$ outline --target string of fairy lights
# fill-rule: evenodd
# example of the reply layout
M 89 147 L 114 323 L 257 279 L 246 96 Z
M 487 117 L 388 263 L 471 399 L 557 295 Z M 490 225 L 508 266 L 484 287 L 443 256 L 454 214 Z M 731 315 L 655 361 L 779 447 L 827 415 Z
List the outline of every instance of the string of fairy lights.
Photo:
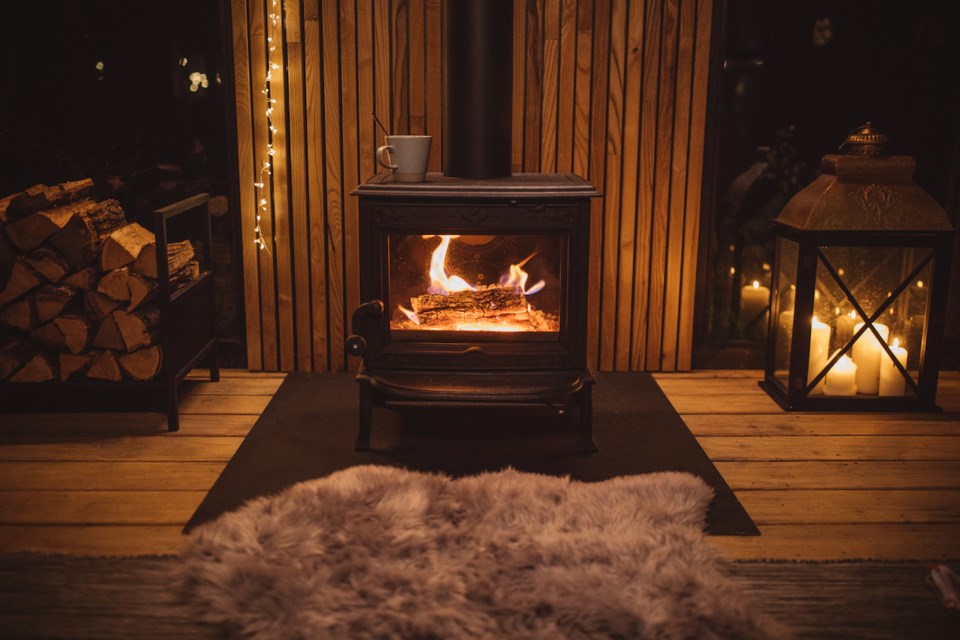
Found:
M 266 149 L 266 158 L 261 165 L 257 182 L 254 183 L 257 206 L 255 217 L 254 236 L 254 242 L 260 250 L 269 250 L 261 228 L 261 218 L 268 210 L 268 200 L 265 194 L 265 186 L 268 177 L 272 175 L 272 159 L 276 152 L 273 146 L 273 139 L 278 130 L 274 125 L 273 118 L 274 105 L 278 101 L 271 95 L 271 83 L 273 71 L 280 69 L 280 65 L 272 61 L 272 55 L 276 49 L 274 36 L 280 23 L 281 18 L 278 7 L 278 0 L 271 0 L 271 11 L 268 15 L 269 22 L 266 40 L 267 44 L 269 65 L 265 78 L 264 88 L 260 91 L 265 97 L 266 108 L 265 112 L 268 130 Z

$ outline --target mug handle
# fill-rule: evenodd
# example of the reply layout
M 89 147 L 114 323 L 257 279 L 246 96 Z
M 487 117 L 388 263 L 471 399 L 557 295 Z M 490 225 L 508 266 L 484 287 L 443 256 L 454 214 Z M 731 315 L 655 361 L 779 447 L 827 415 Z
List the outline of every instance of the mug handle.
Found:
M 378 163 L 392 171 L 396 171 L 399 167 L 399 165 L 389 163 L 384 159 L 388 151 L 391 152 L 395 151 L 395 147 L 392 145 L 384 145 L 377 148 L 376 157 Z

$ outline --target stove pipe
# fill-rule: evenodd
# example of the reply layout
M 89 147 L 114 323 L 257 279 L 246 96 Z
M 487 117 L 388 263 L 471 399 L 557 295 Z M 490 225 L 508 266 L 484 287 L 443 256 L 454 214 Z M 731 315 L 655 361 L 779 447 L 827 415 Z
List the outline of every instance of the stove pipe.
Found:
M 511 176 L 513 37 L 513 3 L 502 0 L 451 0 L 443 4 L 444 76 L 443 144 L 443 171 L 446 176 L 473 179 L 487 179 Z

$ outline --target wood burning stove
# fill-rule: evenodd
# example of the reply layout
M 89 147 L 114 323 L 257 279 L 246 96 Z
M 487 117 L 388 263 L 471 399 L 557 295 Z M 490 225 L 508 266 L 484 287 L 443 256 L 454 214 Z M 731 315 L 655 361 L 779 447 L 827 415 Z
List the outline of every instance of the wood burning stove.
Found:
M 361 305 L 354 313 L 347 351 L 364 359 L 357 379 L 360 384 L 360 421 L 357 448 L 368 448 L 373 408 L 395 402 L 452 403 L 547 403 L 562 409 L 574 406 L 579 412 L 580 433 L 585 447 L 593 450 L 591 392 L 594 380 L 586 364 L 586 335 L 590 198 L 601 195 L 589 184 L 571 174 L 522 174 L 490 180 L 474 180 L 429 174 L 425 183 L 393 183 L 387 175 L 379 175 L 353 192 L 359 199 Z

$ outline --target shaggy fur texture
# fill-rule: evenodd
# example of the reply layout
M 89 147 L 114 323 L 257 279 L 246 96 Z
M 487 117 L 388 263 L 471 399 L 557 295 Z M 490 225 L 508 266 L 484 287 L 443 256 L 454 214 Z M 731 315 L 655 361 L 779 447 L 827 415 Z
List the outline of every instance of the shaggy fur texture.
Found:
M 713 491 L 698 478 L 683 473 L 661 473 L 586 483 L 510 470 L 457 479 L 378 466 L 359 466 L 292 487 L 277 496 L 258 499 L 193 531 L 183 552 L 185 592 L 205 621 L 223 624 L 236 636 L 263 638 L 528 638 L 532 639 L 599 638 L 766 638 L 780 635 L 777 628 L 745 607 L 732 584 L 720 573 L 717 555 L 703 539 L 702 528 Z

